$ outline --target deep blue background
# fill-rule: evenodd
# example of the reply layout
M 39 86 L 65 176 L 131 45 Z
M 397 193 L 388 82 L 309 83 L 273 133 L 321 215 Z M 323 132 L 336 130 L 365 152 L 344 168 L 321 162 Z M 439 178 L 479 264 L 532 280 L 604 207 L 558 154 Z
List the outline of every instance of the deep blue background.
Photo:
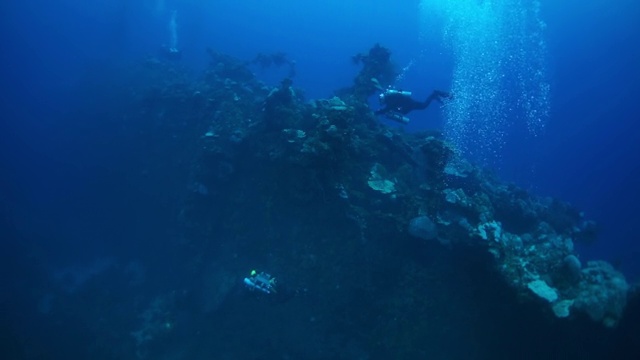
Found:
M 400 85 L 413 90 L 417 96 L 426 96 L 432 88 L 449 88 L 454 59 L 441 40 L 441 34 L 422 34 L 417 1 L 380 0 L 364 1 L 165 1 L 163 7 L 159 1 L 58 1 L 25 0 L 0 3 L 0 31 L 2 35 L 0 152 L 1 180 L 0 198 L 4 225 L 15 227 L 39 251 L 46 251 L 52 266 L 120 252 L 143 231 L 147 237 L 156 217 L 151 205 L 133 210 L 126 204 L 134 199 L 153 201 L 153 197 L 130 187 L 127 181 L 127 148 L 113 141 L 117 132 L 108 127 L 108 114 L 94 114 L 80 84 L 107 84 L 110 72 L 141 59 L 169 42 L 170 10 L 177 10 L 179 46 L 184 52 L 183 65 L 198 71 L 207 63 L 206 47 L 249 60 L 258 52 L 284 51 L 298 63 L 295 85 L 304 89 L 308 98 L 331 96 L 332 90 L 349 84 L 357 69 L 350 62 L 350 56 L 378 42 L 391 49 L 400 68 L 414 62 Z M 640 124 L 640 7 L 634 0 L 573 0 L 561 1 L 542 0 L 542 16 L 546 22 L 552 92 L 552 116 L 543 135 L 523 142 L 517 133 L 506 146 L 499 172 L 506 178 L 543 195 L 550 195 L 571 202 L 601 224 L 601 237 L 597 244 L 580 249 L 584 257 L 620 261 L 627 275 L 640 275 L 640 246 L 637 216 L 640 212 Z M 412 128 L 442 128 L 442 115 L 436 107 L 412 117 Z M 265 80 L 275 82 L 275 77 L 265 74 Z

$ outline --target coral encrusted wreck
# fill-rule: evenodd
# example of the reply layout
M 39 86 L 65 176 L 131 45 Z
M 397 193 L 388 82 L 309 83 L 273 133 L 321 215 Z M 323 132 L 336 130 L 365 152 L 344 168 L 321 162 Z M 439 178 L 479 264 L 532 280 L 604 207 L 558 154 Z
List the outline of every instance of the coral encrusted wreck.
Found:
M 539 197 L 513 185 L 507 185 L 456 155 L 454 150 L 439 133 L 404 133 L 384 126 L 376 120 L 365 99 L 392 75 L 388 51 L 377 45 L 370 53 L 356 57 L 365 66 L 351 87 L 340 90 L 334 98 L 306 101 L 290 79 L 275 87 L 266 86 L 255 78 L 239 60 L 211 52 L 212 64 L 194 96 L 203 119 L 199 124 L 200 134 L 198 157 L 193 168 L 192 188 L 207 191 L 193 191 L 182 214 L 194 245 L 206 248 L 206 240 L 224 229 L 235 236 L 230 246 L 246 250 L 262 246 L 270 255 L 270 267 L 307 269 L 291 277 L 290 282 L 305 282 L 304 276 L 314 274 L 313 286 L 326 288 L 327 295 L 335 291 L 335 278 L 354 274 L 354 279 L 363 279 L 374 262 L 355 262 L 365 256 L 362 246 L 379 249 L 409 241 L 437 241 L 454 252 L 462 248 L 489 254 L 486 260 L 521 297 L 538 303 L 560 319 L 581 314 L 609 326 L 614 326 L 622 315 L 629 287 L 622 274 L 603 261 L 581 262 L 574 249 L 574 241 L 588 241 L 595 236 L 594 224 L 569 205 L 557 200 Z M 331 242 L 335 238 L 347 235 L 353 240 Z M 260 236 L 254 236 L 251 229 L 260 229 Z M 283 234 L 281 228 L 289 229 L 290 234 Z

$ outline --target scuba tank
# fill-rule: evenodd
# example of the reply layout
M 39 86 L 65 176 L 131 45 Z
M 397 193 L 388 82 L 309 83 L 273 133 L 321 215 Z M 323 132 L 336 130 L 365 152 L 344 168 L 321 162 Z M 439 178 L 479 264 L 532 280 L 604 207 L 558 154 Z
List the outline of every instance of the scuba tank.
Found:
M 412 92 L 393 89 L 389 89 L 385 92 L 385 96 L 388 95 L 398 95 L 410 97 L 412 94 Z
M 380 104 L 384 104 L 386 101 L 386 97 L 389 96 L 396 96 L 411 97 L 412 93 L 413 92 L 393 89 L 387 89 L 387 90 L 379 95 L 379 100 Z
M 387 119 L 395 121 L 405 125 L 409 123 L 410 121 L 411 120 L 407 117 L 406 117 L 399 113 L 394 112 L 390 113 L 384 114 Z

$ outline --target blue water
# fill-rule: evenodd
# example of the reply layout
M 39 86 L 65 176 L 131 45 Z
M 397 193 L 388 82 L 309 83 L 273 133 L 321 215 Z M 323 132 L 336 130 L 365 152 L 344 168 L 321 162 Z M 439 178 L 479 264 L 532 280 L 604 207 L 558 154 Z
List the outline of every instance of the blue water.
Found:
M 453 91 L 455 103 L 412 113 L 407 130 L 441 129 L 465 156 L 494 170 L 500 177 L 539 194 L 568 201 L 600 225 L 598 242 L 578 248 L 582 259 L 606 259 L 621 269 L 630 281 L 640 279 L 640 133 L 640 5 L 634 0 L 539 0 L 466 0 L 242 1 L 155 0 L 73 1 L 10 0 L 0 3 L 0 79 L 3 91 L 0 97 L 0 205 L 4 262 L 12 285 L 5 285 L 0 304 L 13 304 L 7 291 L 24 282 L 35 294 L 46 282 L 35 269 L 54 272 L 84 263 L 83 274 L 114 256 L 140 258 L 161 268 L 164 259 L 155 259 L 148 251 L 150 242 L 161 248 L 180 235 L 169 225 L 175 222 L 176 198 L 161 195 L 163 187 L 181 181 L 180 177 L 130 184 L 129 175 L 153 167 L 132 154 L 149 150 L 149 144 L 138 144 L 131 140 L 141 127 L 113 118 L 117 113 L 92 102 L 91 92 L 100 91 L 102 100 L 126 91 L 110 80 L 132 65 L 157 54 L 161 46 L 175 46 L 183 52 L 179 65 L 195 74 L 207 67 L 206 47 L 246 60 L 261 52 L 283 51 L 296 62 L 295 86 L 304 90 L 307 99 L 331 97 L 334 90 L 349 85 L 358 70 L 348 58 L 379 43 L 393 51 L 393 60 L 402 71 L 396 86 L 424 99 L 434 88 Z M 285 72 L 255 70 L 268 85 L 277 85 Z

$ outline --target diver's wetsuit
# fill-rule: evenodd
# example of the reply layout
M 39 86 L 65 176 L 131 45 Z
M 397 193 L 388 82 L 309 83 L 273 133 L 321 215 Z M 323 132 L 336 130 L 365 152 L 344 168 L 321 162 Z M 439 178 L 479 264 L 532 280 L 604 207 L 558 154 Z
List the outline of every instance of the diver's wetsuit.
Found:
M 379 115 L 393 113 L 398 113 L 405 115 L 414 110 L 422 110 L 427 108 L 433 100 L 441 101 L 441 99 L 450 97 L 449 93 L 437 90 L 435 90 L 424 102 L 420 102 L 413 99 L 409 96 L 401 93 L 392 93 L 385 95 L 384 99 L 385 107 L 375 111 L 375 115 Z

